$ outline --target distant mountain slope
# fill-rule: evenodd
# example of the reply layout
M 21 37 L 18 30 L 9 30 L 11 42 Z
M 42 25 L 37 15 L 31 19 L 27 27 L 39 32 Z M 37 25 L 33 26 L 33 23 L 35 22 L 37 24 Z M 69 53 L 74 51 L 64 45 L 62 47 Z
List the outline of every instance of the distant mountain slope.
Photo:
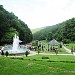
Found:
M 46 27 L 43 27 L 34 29 L 31 30 L 33 34 L 45 28 Z
M 42 29 L 39 31 L 33 34 L 33 39 L 36 40 L 45 40 L 45 39 L 49 41 L 53 39 L 54 38 L 59 41 L 64 41 L 66 44 L 66 42 L 75 41 L 75 18 L 74 18 L 67 20 L 63 22 L 52 26 L 48 26 L 43 29 Z

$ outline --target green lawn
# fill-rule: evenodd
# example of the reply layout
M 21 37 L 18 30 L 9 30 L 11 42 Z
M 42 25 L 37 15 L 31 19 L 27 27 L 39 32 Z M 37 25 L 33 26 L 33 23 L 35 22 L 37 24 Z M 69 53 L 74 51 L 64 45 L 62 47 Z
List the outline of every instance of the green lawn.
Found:
M 4 57 L 0 56 L 0 75 L 75 75 L 75 56 L 57 56 L 59 55 L 55 56 L 45 56 L 50 58 L 48 59 L 42 59 L 43 55 L 35 55 L 37 56 L 25 57 Z

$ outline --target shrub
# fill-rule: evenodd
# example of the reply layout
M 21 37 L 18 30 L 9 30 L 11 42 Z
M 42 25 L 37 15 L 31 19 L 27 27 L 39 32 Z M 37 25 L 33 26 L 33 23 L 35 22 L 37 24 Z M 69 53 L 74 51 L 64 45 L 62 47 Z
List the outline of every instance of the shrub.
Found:
M 15 59 L 24 60 L 24 58 L 20 57 L 11 57 L 11 59 Z
M 28 56 L 29 52 L 30 51 L 26 51 L 25 53 L 26 57 Z
M 49 59 L 49 57 L 43 56 L 42 59 Z
M 8 51 L 5 52 L 6 58 L 9 54 Z
M 38 51 L 38 55 L 39 54 L 41 50 L 40 49 L 36 51 Z
M 72 45 L 71 52 L 73 55 L 73 47 Z
M 61 49 L 62 47 L 61 43 L 60 45 L 59 45 Z
M 58 54 L 58 50 L 55 50 L 56 56 Z

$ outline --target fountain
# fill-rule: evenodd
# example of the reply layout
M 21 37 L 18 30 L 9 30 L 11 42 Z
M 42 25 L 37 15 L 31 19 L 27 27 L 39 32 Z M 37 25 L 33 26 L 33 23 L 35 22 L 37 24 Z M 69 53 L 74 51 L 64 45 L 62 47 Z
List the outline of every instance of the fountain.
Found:
M 10 55 L 11 54 L 24 53 L 25 51 L 29 51 L 30 50 L 26 47 L 28 46 L 23 45 L 19 45 L 19 43 L 23 42 L 21 41 L 20 41 L 18 36 L 15 34 L 15 36 L 13 38 L 13 45 L 11 46 L 12 45 L 8 45 L 3 48 L 4 52 L 8 51 Z
M 18 52 L 19 50 L 19 43 L 23 41 L 20 41 L 18 36 L 15 34 L 15 37 L 13 39 L 13 43 L 12 52 Z

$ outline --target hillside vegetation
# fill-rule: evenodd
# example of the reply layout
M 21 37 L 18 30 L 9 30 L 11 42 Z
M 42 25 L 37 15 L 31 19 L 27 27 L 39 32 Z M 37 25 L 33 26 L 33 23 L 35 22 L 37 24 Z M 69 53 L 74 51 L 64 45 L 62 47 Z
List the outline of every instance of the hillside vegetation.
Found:
M 18 18 L 18 17 L 13 14 L 15 13 L 10 12 L 12 13 L 10 13 L 4 9 L 2 5 L 0 5 L 0 44 L 7 44 L 12 43 L 12 39 L 15 33 L 18 35 L 19 35 L 20 40 L 24 42 L 21 43 L 25 43 L 24 44 L 29 42 L 32 41 L 32 33 L 30 29 L 28 28 L 27 24 L 26 24 L 22 21 L 19 19 Z
M 75 38 L 75 18 L 73 18 L 68 20 L 67 20 L 61 23 L 51 26 L 47 26 L 46 28 L 42 29 L 39 31 L 33 34 L 33 39 L 36 40 L 48 40 L 49 41 L 53 39 L 53 38 L 59 41 L 63 41 L 65 43 L 74 42 Z
M 46 27 L 43 27 L 34 29 L 31 30 L 33 34 L 45 28 Z

